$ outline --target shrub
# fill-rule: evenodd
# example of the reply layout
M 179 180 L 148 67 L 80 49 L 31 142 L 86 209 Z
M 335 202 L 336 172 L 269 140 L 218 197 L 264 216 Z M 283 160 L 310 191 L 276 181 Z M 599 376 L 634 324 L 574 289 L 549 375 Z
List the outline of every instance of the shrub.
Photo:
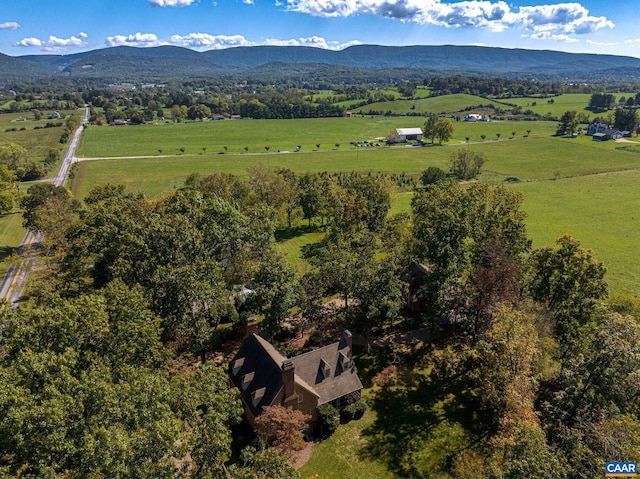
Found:
M 318 424 L 321 437 L 326 438 L 331 436 L 338 428 L 340 421 L 340 415 L 337 409 L 329 404 L 324 404 L 318 407 Z
M 434 166 L 430 166 L 422 172 L 421 177 L 421 181 L 424 186 L 428 186 L 429 185 L 434 184 L 446 178 L 447 177 L 447 173 L 439 167 Z
M 365 402 L 361 400 L 359 400 L 347 406 L 340 412 L 341 420 L 344 422 L 348 422 L 352 420 L 361 418 L 366 411 L 367 410 L 367 406 Z

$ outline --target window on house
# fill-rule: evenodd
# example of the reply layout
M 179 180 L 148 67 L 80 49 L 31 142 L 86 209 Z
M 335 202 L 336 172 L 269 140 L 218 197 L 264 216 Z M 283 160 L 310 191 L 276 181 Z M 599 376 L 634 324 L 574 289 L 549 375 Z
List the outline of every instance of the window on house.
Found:
M 255 372 L 251 372 L 246 374 L 242 377 L 242 381 L 241 385 L 243 390 L 246 390 L 249 385 L 253 379 L 255 374 Z
M 266 389 L 265 387 L 258 389 L 251 394 L 252 398 L 252 403 L 254 407 L 257 407 L 261 400 L 264 396 Z
M 236 375 L 239 371 L 242 366 L 243 366 L 245 358 L 239 358 L 234 361 L 232 368 L 233 375 Z
M 329 365 L 325 360 L 321 360 L 320 362 L 319 369 L 319 374 L 321 374 L 323 380 L 324 379 L 329 378 L 331 374 L 331 369 Z
M 340 361 L 342 368 L 343 372 L 344 371 L 348 370 L 351 366 L 351 361 L 349 357 L 345 354 L 344 353 L 340 353 Z

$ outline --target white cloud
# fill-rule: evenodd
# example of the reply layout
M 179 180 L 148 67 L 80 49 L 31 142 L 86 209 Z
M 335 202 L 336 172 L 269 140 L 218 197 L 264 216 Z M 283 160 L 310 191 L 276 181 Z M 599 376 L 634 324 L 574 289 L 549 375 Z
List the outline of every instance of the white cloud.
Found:
M 547 5 L 512 7 L 506 2 L 501 0 L 468 0 L 446 3 L 442 0 L 286 0 L 286 10 L 322 17 L 344 17 L 364 14 L 396 19 L 403 21 L 447 27 L 468 28 L 484 28 L 494 31 L 502 31 L 508 28 L 517 28 L 534 32 L 549 32 L 548 38 L 571 34 L 582 34 L 591 33 L 602 28 L 613 28 L 614 24 L 605 17 L 592 17 L 588 10 L 579 3 L 562 3 Z
M 577 39 L 568 35 L 562 34 L 555 34 L 548 31 L 541 31 L 530 35 L 529 37 L 538 40 L 550 40 L 558 42 L 571 43 L 575 43 L 581 41 Z
M 32 47 L 39 47 L 43 46 L 43 41 L 37 38 L 33 37 L 27 37 L 29 38 L 24 38 L 14 44 L 15 46 Z
M 158 7 L 183 7 L 188 6 L 196 2 L 196 0 L 148 0 L 148 2 L 151 6 Z
M 76 36 L 72 36 L 68 38 L 61 38 L 51 35 L 45 40 L 43 40 L 33 37 L 24 38 L 14 44 L 15 46 L 30 47 L 38 47 L 45 51 L 54 52 L 59 52 L 71 47 L 83 47 L 87 45 L 85 39 L 89 36 L 85 33 L 81 32 Z
M 269 38 L 264 40 L 264 45 L 289 46 L 305 46 L 314 47 L 332 50 L 341 50 L 350 46 L 361 44 L 362 42 L 355 40 L 343 43 L 335 41 L 327 41 L 325 38 L 317 36 L 312 36 L 310 37 L 303 37 L 295 39 L 285 39 Z
M 3 22 L 5 23 L 0 23 L 0 30 L 14 30 L 20 28 L 20 25 L 16 22 Z
M 254 3 L 254 1 L 252 0 L 242 0 L 242 2 L 249 5 L 253 5 Z
M 586 43 L 590 45 L 601 46 L 614 46 L 618 44 L 614 42 L 599 42 L 588 39 L 587 38 Z
M 142 47 L 150 47 L 164 45 L 168 43 L 166 42 L 160 41 L 156 35 L 152 33 L 141 33 L 140 32 L 130 35 L 120 35 L 110 36 L 105 40 L 105 44 L 109 47 L 123 46 Z
M 249 46 L 254 44 L 248 41 L 243 35 L 213 35 L 205 33 L 192 33 L 183 36 L 179 35 L 172 35 L 169 40 L 171 44 L 199 49 L 220 49 L 237 46 Z

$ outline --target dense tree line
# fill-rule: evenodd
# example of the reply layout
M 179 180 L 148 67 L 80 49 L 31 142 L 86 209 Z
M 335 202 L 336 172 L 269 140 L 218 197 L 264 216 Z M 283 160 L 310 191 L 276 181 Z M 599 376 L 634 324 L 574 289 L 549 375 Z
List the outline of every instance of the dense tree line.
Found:
M 535 82 L 524 80 L 512 80 L 504 78 L 489 78 L 474 76 L 453 75 L 448 77 L 442 77 L 438 76 L 425 79 L 423 84 L 432 88 L 435 95 L 444 95 L 462 93 L 481 96 L 489 96 L 499 98 L 519 97 L 528 96 L 555 96 L 565 92 L 565 87 L 559 83 L 553 83 Z

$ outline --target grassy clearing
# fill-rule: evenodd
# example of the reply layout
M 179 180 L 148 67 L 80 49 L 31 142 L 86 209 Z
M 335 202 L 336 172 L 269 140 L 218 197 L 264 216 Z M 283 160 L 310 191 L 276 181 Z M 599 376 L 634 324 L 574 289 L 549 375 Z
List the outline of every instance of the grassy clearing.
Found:
M 516 98 L 503 100 L 507 103 L 513 104 L 521 106 L 525 110 L 530 110 L 541 115 L 549 115 L 559 117 L 566 111 L 574 110 L 578 112 L 582 112 L 592 117 L 593 113 L 587 109 L 591 96 L 590 94 L 564 94 L 559 96 L 548 98 Z
M 420 127 L 424 121 L 418 117 L 412 119 L 347 117 L 315 119 L 215 121 L 184 123 L 161 123 L 154 125 L 145 125 L 118 127 L 89 127 L 83 136 L 78 151 L 78 157 L 108 157 L 170 155 L 180 154 L 180 148 L 184 148 L 187 155 L 209 156 L 224 152 L 246 154 L 244 147 L 248 147 L 248 153 L 266 153 L 265 146 L 270 147 L 269 152 L 294 151 L 299 144 L 303 153 L 318 149 L 322 151 L 336 149 L 335 143 L 340 144 L 340 149 L 353 148 L 350 143 L 354 141 L 373 140 L 377 137 L 385 137 L 391 129 L 401 126 Z
M 426 119 L 419 117 L 356 117 L 351 118 L 336 118 L 289 120 L 263 120 L 217 121 L 182 123 L 165 123 L 122 127 L 92 126 L 87 129 L 81 140 L 78 152 L 78 157 L 110 157 L 187 155 L 191 156 L 216 157 L 222 154 L 266 154 L 265 146 L 269 146 L 269 153 L 292 152 L 300 145 L 302 154 L 314 151 L 354 151 L 351 141 L 373 141 L 377 138 L 384 137 L 393 129 L 401 127 L 422 127 Z M 481 135 L 485 135 L 485 141 L 496 140 L 499 133 L 501 139 L 510 138 L 515 131 L 517 138 L 551 135 L 558 126 L 555 122 L 532 121 L 528 122 L 508 121 L 471 123 L 461 121 L 455 122 L 452 143 L 465 142 L 468 136 L 472 142 L 482 142 Z M 184 154 L 179 150 L 184 147 Z
M 334 435 L 327 440 L 314 444 L 312 454 L 308 462 L 300 470 L 301 478 L 328 479 L 350 479 L 360 477 L 371 479 L 391 479 L 395 477 L 381 462 L 362 453 L 368 444 L 363 434 L 363 430 L 373 424 L 377 417 L 374 411 L 367 411 L 361 419 L 340 426 Z
M 502 109 L 511 109 L 510 107 L 492 100 L 473 95 L 463 94 L 454 94 L 442 96 L 422 98 L 410 100 L 401 100 L 381 102 L 374 103 L 360 107 L 354 110 L 365 112 L 372 110 L 385 112 L 390 111 L 395 114 L 422 113 L 433 113 L 437 114 L 451 112 L 458 112 L 470 107 L 481 105 L 492 105 Z
M 524 210 L 528 213 L 527 228 L 534 247 L 552 245 L 557 238 L 566 233 L 570 234 L 581 241 L 582 246 L 593 250 L 597 258 L 603 262 L 607 268 L 607 278 L 612 292 L 622 292 L 636 294 L 640 291 L 640 269 L 638 265 L 638 244 L 640 244 L 640 231 L 637 226 L 640 221 L 640 197 L 637 193 L 637 185 L 640 180 L 640 170 L 634 170 L 540 182 L 520 184 L 513 187 L 524 194 Z
M 0 275 L 4 273 L 13 261 L 13 256 L 25 235 L 26 231 L 22 226 L 22 215 L 18 212 L 14 212 L 6 215 L 0 215 Z

